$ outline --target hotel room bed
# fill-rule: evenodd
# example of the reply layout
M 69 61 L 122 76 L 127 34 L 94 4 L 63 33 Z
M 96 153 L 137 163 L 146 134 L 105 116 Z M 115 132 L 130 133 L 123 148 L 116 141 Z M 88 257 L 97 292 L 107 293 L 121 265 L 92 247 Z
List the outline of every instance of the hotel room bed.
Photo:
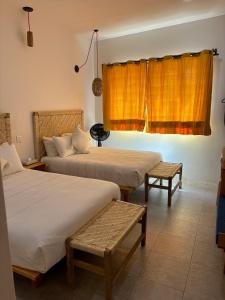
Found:
M 79 125 L 83 129 L 83 111 L 78 109 L 78 110 L 43 112 L 33 112 L 34 133 L 35 153 L 36 158 L 41 159 L 48 165 L 48 171 L 85 177 L 102 179 L 103 180 L 111 181 L 118 184 L 127 200 L 129 191 L 134 190 L 144 182 L 145 173 L 159 163 L 161 159 L 160 153 L 145 151 L 138 151 L 104 148 L 91 148 L 90 154 L 76 154 L 65 158 L 53 157 L 46 157 L 46 154 L 42 139 L 45 135 L 45 137 L 59 136 L 65 133 L 69 133 L 73 132 L 75 127 Z
M 4 177 L 3 184 L 4 188 L 7 219 L 12 264 L 21 267 L 45 273 L 65 255 L 65 241 L 68 236 L 75 232 L 107 204 L 114 199 L 120 199 L 120 194 L 119 187 L 115 184 L 98 180 L 75 177 L 58 174 L 29 170 L 26 170 Z
M 144 181 L 145 173 L 159 163 L 161 159 L 160 153 L 150 152 L 116 149 L 99 147 L 92 147 L 89 154 L 75 154 L 64 158 L 58 157 L 43 157 L 42 160 L 47 166 L 48 171 L 58 173 L 83 177 L 100 179 L 113 182 L 121 186 L 128 186 L 134 188 L 134 189 L 140 186 Z
M 114 199 L 120 199 L 120 189 L 116 184 L 93 179 L 89 179 L 24 169 L 21 164 L 18 158 L 14 156 L 11 162 L 17 160 L 21 166 L 18 171 L 6 174 L 3 178 L 3 185 L 4 191 L 11 256 L 14 272 L 19 274 L 32 280 L 34 286 L 40 285 L 41 273 L 45 273 L 65 255 L 65 240 L 69 236 L 83 225 L 91 218 L 95 216 L 104 206 Z M 11 143 L 10 119 L 10 115 L 0 113 L 0 145 L 6 142 Z M 1 162 L 5 163 L 7 159 L 4 149 L 10 149 L 13 154 L 14 145 L 3 144 Z

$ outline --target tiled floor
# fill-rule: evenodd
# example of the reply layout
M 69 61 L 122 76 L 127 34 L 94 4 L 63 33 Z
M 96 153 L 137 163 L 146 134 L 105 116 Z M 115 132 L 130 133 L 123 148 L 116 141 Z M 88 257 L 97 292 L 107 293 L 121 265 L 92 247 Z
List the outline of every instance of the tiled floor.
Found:
M 223 267 L 225 256 L 224 252 L 215 246 L 215 226 L 216 192 L 190 188 L 186 188 L 176 192 L 173 198 L 172 208 L 168 209 L 166 199 L 166 191 L 152 190 L 150 196 L 148 215 L 148 224 L 147 243 L 145 248 L 138 248 L 129 264 L 116 283 L 114 290 L 114 300 L 220 300 L 225 299 L 225 276 L 223 272 Z M 76 286 L 72 289 L 67 286 L 66 277 L 65 261 L 62 261 L 47 274 L 43 286 L 37 289 L 32 288 L 28 281 L 18 277 L 15 278 L 17 300 L 104 300 L 104 285 L 101 277 L 81 270 L 77 270 Z M 142 188 L 132 195 L 132 202 L 143 204 L 144 192 Z

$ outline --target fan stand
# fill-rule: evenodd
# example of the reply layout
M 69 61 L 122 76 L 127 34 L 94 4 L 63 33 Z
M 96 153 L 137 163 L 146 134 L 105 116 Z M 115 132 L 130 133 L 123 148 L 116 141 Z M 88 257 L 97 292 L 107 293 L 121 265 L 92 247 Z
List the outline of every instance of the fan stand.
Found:
M 98 147 L 102 147 L 101 139 L 100 141 L 98 138 Z

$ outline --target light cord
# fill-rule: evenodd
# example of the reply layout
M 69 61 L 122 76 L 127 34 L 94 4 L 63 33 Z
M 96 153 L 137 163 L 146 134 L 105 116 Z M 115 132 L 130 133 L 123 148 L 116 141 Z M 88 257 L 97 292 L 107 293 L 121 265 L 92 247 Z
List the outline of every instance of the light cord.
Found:
M 96 31 L 93 31 L 90 44 L 89 47 L 88 53 L 85 61 L 79 68 L 81 69 L 85 64 L 86 66 L 86 64 L 88 60 L 91 48 L 93 40 L 93 39 L 95 32 Z
M 96 52 L 97 58 L 96 56 L 97 68 L 97 79 L 99 77 L 98 74 L 98 32 L 96 32 Z
M 30 15 L 28 11 L 28 26 L 30 32 Z

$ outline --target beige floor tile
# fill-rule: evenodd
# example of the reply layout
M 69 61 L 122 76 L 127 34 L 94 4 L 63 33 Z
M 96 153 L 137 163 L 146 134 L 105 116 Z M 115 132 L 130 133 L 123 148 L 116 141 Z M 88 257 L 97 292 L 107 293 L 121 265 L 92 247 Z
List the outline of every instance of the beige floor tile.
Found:
M 210 244 L 215 245 L 216 237 L 216 231 L 215 227 L 210 227 L 203 225 L 199 224 L 197 228 L 197 230 L 196 241 L 201 242 L 203 242 L 212 243 Z
M 162 233 L 165 234 L 170 234 L 183 237 L 185 236 L 187 238 L 195 238 L 197 231 L 197 224 L 192 222 L 185 221 L 177 219 L 173 219 L 171 218 L 164 226 L 162 229 Z
M 154 251 L 159 253 L 160 254 L 179 260 L 184 263 L 190 263 L 191 259 L 192 252 L 194 244 L 194 239 L 190 238 L 186 238 L 186 236 L 180 237 L 182 236 L 177 236 L 169 234 L 160 234 L 157 238 L 156 242 L 152 249 Z
M 130 295 L 129 300 L 182 300 L 183 293 L 182 292 L 154 282 L 149 280 L 139 280 L 133 288 L 133 289 Z
M 215 211 L 204 213 L 202 213 L 200 217 L 199 224 L 204 225 L 208 227 L 215 227 L 216 223 L 216 206 L 214 210 Z
M 185 292 L 190 293 L 201 296 L 206 295 L 204 296 L 214 298 L 217 300 L 224 300 L 225 298 L 225 277 L 223 273 L 213 272 L 209 269 L 198 264 L 193 264 L 191 267 L 190 273 L 189 273 Z
M 165 256 L 152 251 L 149 258 L 148 262 L 140 275 L 144 278 L 148 278 L 153 281 L 163 284 L 169 287 L 174 288 L 181 291 L 184 291 L 185 286 L 189 269 L 189 265 L 182 262 L 176 260 L 176 259 Z
M 210 242 L 201 242 L 197 241 L 194 247 L 192 259 L 192 263 L 195 263 L 200 264 L 218 272 L 222 272 L 223 271 L 224 253 L 222 250 L 217 247 L 215 242 L 215 240 L 213 244 Z
M 170 218 L 174 220 L 179 220 L 194 223 L 198 223 L 199 221 L 201 212 L 196 212 L 195 209 L 191 208 L 184 208 L 186 207 L 182 208 L 171 210 L 171 213 Z

